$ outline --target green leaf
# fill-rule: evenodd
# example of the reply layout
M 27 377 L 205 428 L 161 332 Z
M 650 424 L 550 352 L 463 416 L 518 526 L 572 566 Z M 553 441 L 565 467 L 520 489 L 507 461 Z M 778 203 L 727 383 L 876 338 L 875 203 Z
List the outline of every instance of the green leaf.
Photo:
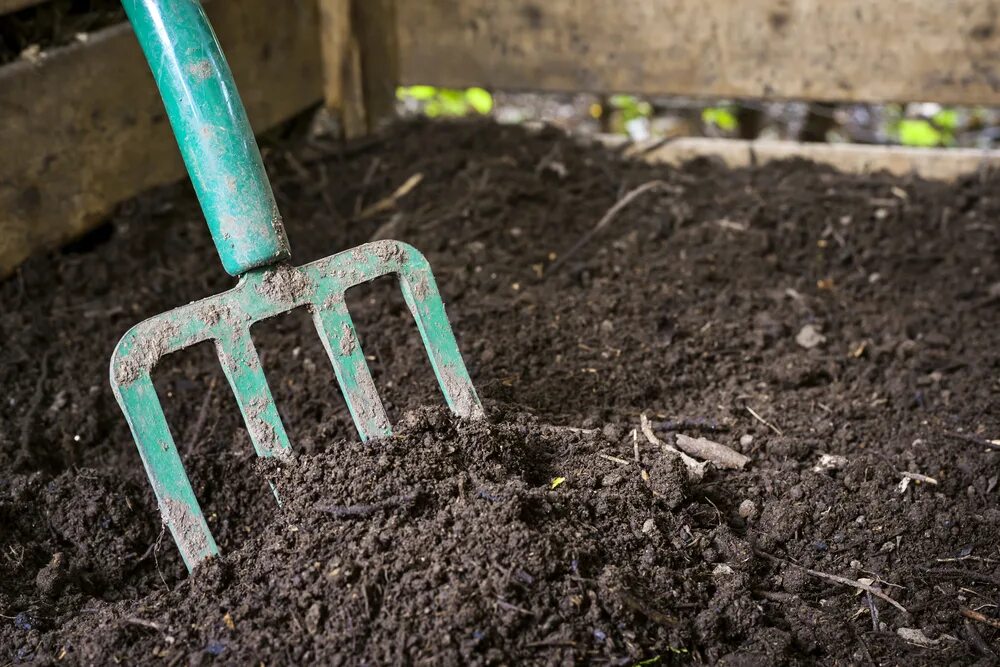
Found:
M 465 90 L 465 100 L 474 110 L 481 114 L 489 114 L 493 107 L 493 99 L 491 94 L 483 88 L 475 87 Z
M 555 489 L 566 481 L 566 477 L 556 477 L 551 480 L 550 487 L 551 489 Z
M 724 107 L 710 107 L 703 110 L 702 115 L 702 121 L 708 125 L 713 125 L 726 132 L 730 132 L 735 131 L 738 127 L 738 121 L 735 115 L 728 109 Z
M 959 122 L 958 114 L 957 110 L 949 108 L 943 108 L 931 117 L 932 122 L 937 128 L 951 132 L 957 129 Z
M 899 139 L 900 143 L 907 146 L 926 147 L 938 146 L 942 144 L 943 137 L 941 132 L 932 125 L 929 121 L 921 119 L 903 119 L 899 121 L 898 129 Z
M 438 94 L 438 89 L 432 86 L 422 85 L 417 85 L 408 87 L 401 87 L 397 89 L 397 96 L 402 95 L 403 98 L 409 98 L 421 101 L 425 101 L 433 99 Z

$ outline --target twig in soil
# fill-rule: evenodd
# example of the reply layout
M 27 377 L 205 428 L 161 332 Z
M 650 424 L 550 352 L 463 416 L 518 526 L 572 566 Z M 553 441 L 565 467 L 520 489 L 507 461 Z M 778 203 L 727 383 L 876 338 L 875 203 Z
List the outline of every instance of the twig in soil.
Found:
M 836 583 L 852 587 L 869 593 L 889 603 L 904 613 L 909 613 L 902 605 L 881 591 L 868 584 L 836 575 L 826 573 L 804 567 L 793 562 L 773 555 L 755 548 L 754 553 L 770 561 L 790 566 L 800 570 L 812 576 Z
M 985 656 L 996 659 L 998 656 L 987 643 L 969 618 L 963 618 L 963 625 L 970 642 L 979 652 Z
M 640 424 L 642 432 L 651 444 L 660 448 L 664 451 L 678 455 L 687 467 L 690 475 L 696 480 L 701 480 L 704 476 L 707 462 L 699 462 L 678 449 L 660 440 L 653 432 L 649 420 L 643 412 L 640 417 Z
M 639 448 L 636 428 L 632 430 L 633 450 L 634 460 L 636 463 L 641 465 Z
M 624 466 L 628 466 L 632 464 L 632 462 L 622 458 L 602 453 L 598 453 L 597 456 L 604 459 Z
M 333 505 L 319 506 L 314 509 L 329 514 L 339 518 L 356 518 L 369 516 L 383 510 L 413 504 L 416 500 L 420 492 L 409 495 L 393 497 L 372 504 L 340 505 Z
M 602 217 L 593 228 L 586 233 L 568 250 L 554 261 L 549 267 L 545 275 L 549 275 L 555 272 L 571 257 L 588 243 L 602 230 L 609 225 L 619 212 L 644 193 L 657 188 L 671 189 L 675 187 L 662 180 L 654 180 L 643 184 L 628 192 L 611 207 Z
M 946 437 L 986 447 L 995 450 L 1000 451 L 1000 443 L 973 435 L 969 434 L 946 431 L 942 431 L 941 434 Z
M 762 424 L 767 427 L 781 437 L 783 435 L 782 431 L 759 415 L 758 413 L 749 406 L 745 406 L 747 410 L 752 417 Z
M 676 441 L 677 447 L 686 453 L 701 459 L 710 461 L 725 469 L 743 469 L 750 460 L 750 458 L 726 446 L 702 437 L 692 438 L 681 433 L 676 433 Z
M 535 616 L 531 611 L 507 602 L 500 598 L 497 598 L 497 605 L 508 610 L 515 611 L 528 616 Z
M 866 601 L 870 611 L 873 625 L 873 629 L 876 633 L 880 631 L 878 611 L 870 591 L 865 592 Z
M 990 575 L 976 572 L 959 568 L 927 568 L 924 572 L 941 576 L 950 577 L 959 577 L 990 584 L 1000 587 L 1000 578 Z
M 996 629 L 1000 629 L 1000 620 L 986 616 L 980 612 L 967 608 L 961 606 L 960 612 L 964 617 L 984 624 Z
M 423 179 L 423 174 L 419 172 L 409 178 L 390 195 L 381 199 L 374 203 L 368 206 L 358 214 L 357 220 L 364 220 L 386 211 L 390 210 L 396 206 L 397 202 L 414 189 Z

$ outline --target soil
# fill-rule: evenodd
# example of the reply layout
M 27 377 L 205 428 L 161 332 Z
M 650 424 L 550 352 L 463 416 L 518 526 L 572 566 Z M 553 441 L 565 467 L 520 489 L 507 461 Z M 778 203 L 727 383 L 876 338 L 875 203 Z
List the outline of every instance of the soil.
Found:
M 412 320 L 391 279 L 354 289 L 347 298 L 397 434 L 383 441 L 359 443 L 307 313 L 297 312 L 256 325 L 253 333 L 297 456 L 279 469 L 257 463 L 211 346 L 200 345 L 162 360 L 154 379 L 195 488 L 223 554 L 188 575 L 159 517 L 135 447 L 107 382 L 112 347 L 132 323 L 229 287 L 188 186 L 163 188 L 123 205 L 107 225 L 60 252 L 34 258 L 0 286 L 0 387 L 0 663 L 75 664 L 460 664 L 993 664 L 999 650 L 1000 543 L 998 409 L 1000 174 L 985 173 L 946 185 L 881 175 L 847 176 L 801 161 L 733 171 L 703 160 L 676 168 L 649 166 L 555 132 L 479 123 L 416 123 L 395 126 L 367 141 L 341 146 L 319 140 L 271 143 L 264 152 L 298 264 L 378 238 L 411 242 L 428 255 L 469 368 L 487 407 L 486 421 L 458 421 L 445 409 Z M 697 482 L 680 461 L 636 432 L 644 412 L 668 445 L 679 434 L 712 439 L 751 458 L 744 470 L 711 469 Z M 663 182 L 629 201 L 591 241 L 566 255 L 625 194 L 654 179 Z M 393 204 L 377 204 L 419 172 L 420 184 Z M 284 503 L 278 508 L 265 480 L 273 480 Z

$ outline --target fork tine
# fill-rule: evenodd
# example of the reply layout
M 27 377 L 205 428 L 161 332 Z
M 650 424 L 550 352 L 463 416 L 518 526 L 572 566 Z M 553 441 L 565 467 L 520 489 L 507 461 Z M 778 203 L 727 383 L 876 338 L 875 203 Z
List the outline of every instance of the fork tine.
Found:
M 276 406 L 248 328 L 237 327 L 232 335 L 219 337 L 216 343 L 221 365 L 236 399 L 257 455 L 262 458 L 278 457 L 283 458 L 291 455 L 291 446 Z
M 391 435 L 392 429 L 359 342 L 354 325 L 343 298 L 331 300 L 313 309 L 313 320 L 335 372 L 345 400 L 362 441 Z
M 159 504 L 162 520 L 169 528 L 189 570 L 207 557 L 217 555 L 219 551 L 206 522 L 182 463 L 148 371 L 143 371 L 131 382 L 123 386 L 114 386 L 118 397 Z
M 445 311 L 445 307 L 426 257 L 411 247 L 407 248 L 408 261 L 401 264 L 398 274 L 404 299 L 414 318 L 440 387 L 451 410 L 460 416 L 468 418 L 482 418 L 484 412 L 473 383 L 469 375 Z

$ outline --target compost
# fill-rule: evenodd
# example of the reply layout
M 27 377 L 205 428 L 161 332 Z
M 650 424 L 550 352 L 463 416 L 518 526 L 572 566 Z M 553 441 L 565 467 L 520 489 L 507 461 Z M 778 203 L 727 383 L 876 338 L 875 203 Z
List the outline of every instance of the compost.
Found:
M 298 264 L 377 238 L 413 243 L 430 258 L 467 364 L 488 409 L 485 422 L 458 421 L 445 407 L 417 332 L 395 283 L 388 278 L 349 292 L 349 306 L 397 433 L 387 440 L 359 443 L 308 313 L 298 312 L 254 326 L 255 340 L 297 455 L 281 468 L 257 462 L 210 344 L 164 358 L 154 378 L 183 458 L 223 554 L 187 575 L 169 534 L 164 534 L 142 466 L 106 378 L 112 347 L 132 323 L 229 287 L 193 196 L 184 184 L 152 192 L 122 206 L 107 224 L 64 250 L 34 258 L 0 284 L 0 662 L 51 664 L 567 664 L 575 662 L 618 664 L 991 664 L 1000 648 L 1000 563 L 998 349 L 1000 342 L 1000 174 L 983 173 L 947 185 L 882 175 L 848 176 L 802 161 L 732 171 L 708 161 L 658 168 L 557 132 L 483 123 L 413 122 L 346 146 L 320 139 L 269 142 L 264 151 Z M 741 471 L 710 466 L 700 480 L 666 448 L 684 436 L 708 438 L 750 457 Z

